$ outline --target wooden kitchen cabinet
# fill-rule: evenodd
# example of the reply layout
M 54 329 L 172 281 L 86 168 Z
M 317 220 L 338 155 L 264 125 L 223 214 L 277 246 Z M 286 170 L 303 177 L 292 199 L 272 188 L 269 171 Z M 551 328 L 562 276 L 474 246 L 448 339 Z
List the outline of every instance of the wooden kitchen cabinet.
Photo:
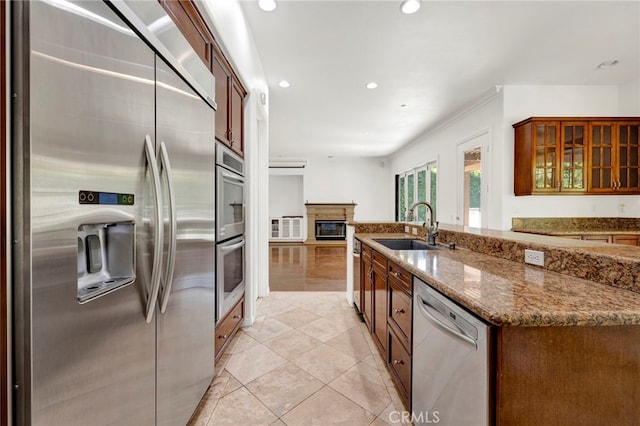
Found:
M 412 275 L 385 256 L 362 243 L 361 266 L 362 312 L 365 321 L 374 341 L 379 349 L 406 409 L 410 410 L 411 398 L 412 336 Z
M 215 330 L 215 359 L 217 360 L 231 340 L 239 328 L 244 317 L 244 295 L 229 311 L 225 316 L 216 323 Z
M 532 117 L 513 125 L 515 137 L 514 154 L 514 195 L 533 195 L 565 193 L 592 194 L 640 194 L 640 158 L 638 134 L 640 127 L 640 118 L 549 117 Z
M 388 351 L 387 353 L 386 362 L 392 378 L 407 411 L 410 411 L 411 401 L 411 387 L 412 361 L 410 353 L 403 345 L 397 335 L 394 329 L 389 328 L 387 338 Z
M 595 234 L 593 235 L 582 235 L 581 238 L 582 240 L 597 241 L 601 242 L 610 243 L 612 242 L 612 239 L 611 235 Z
M 218 108 L 216 112 L 216 124 L 215 135 L 216 139 L 228 146 L 240 156 L 244 156 L 244 117 L 243 113 L 244 109 L 244 100 L 247 93 L 236 74 L 218 46 L 214 44 L 213 48 L 212 71 L 215 77 L 216 83 L 216 101 Z
M 183 34 L 197 54 L 212 72 L 215 78 L 215 99 L 217 106 L 215 117 L 215 137 L 242 157 L 244 156 L 244 102 L 247 92 L 241 83 L 238 76 L 213 36 L 212 32 L 202 17 L 194 0 L 158 0 Z
M 536 426 L 541 425 L 637 425 L 640 373 L 640 325 L 623 326 L 513 327 L 498 327 L 495 357 L 495 395 L 496 425 Z
M 388 266 L 388 309 L 387 322 L 388 334 L 386 363 L 399 394 L 408 410 L 410 410 L 411 400 L 412 342 L 412 309 L 413 305 L 412 292 L 412 275 L 390 260 Z
M 579 235 L 561 236 L 567 238 L 578 239 L 608 243 L 620 244 L 625 245 L 636 246 L 640 245 L 640 235 L 630 234 L 587 234 L 583 235 Z
M 372 282 L 374 291 L 373 296 L 373 334 L 374 340 L 378 345 L 383 355 L 386 353 L 387 345 L 387 269 L 388 263 L 387 258 L 374 250 L 372 253 L 373 265 L 373 278 Z
M 613 235 L 612 238 L 612 242 L 615 244 L 620 244 L 625 245 L 636 246 L 640 245 L 640 235 Z
M 602 121 L 597 121 L 590 124 L 591 144 L 591 153 L 590 192 L 609 193 L 640 193 L 640 183 L 639 178 L 640 170 L 639 133 L 640 121 L 618 121 L 614 122 Z
M 210 68 L 211 56 L 211 46 L 213 42 L 213 37 L 207 25 L 201 15 L 194 1 L 192 0 L 159 0 L 160 3 L 197 54 L 209 69 Z
M 587 129 L 587 122 L 552 119 L 541 119 L 531 118 L 514 125 L 515 133 L 515 148 L 514 191 L 516 195 L 525 195 L 564 192 L 575 192 L 580 193 L 586 191 L 585 163 L 585 144 Z
M 361 260 L 362 264 L 361 287 L 362 292 L 361 299 L 362 304 L 361 309 L 365 323 L 370 332 L 372 332 L 373 318 L 373 275 L 372 252 L 371 248 L 363 243 L 362 248 Z

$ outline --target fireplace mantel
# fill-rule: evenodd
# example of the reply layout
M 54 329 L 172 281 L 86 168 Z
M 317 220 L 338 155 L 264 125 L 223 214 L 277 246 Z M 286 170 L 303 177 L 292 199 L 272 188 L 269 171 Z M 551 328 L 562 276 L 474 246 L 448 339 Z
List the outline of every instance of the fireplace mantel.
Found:
M 305 203 L 307 218 L 307 239 L 305 240 L 305 244 L 321 244 L 327 242 L 315 240 L 315 220 L 343 220 L 347 222 L 353 222 L 354 216 L 355 203 Z M 339 243 L 345 243 L 343 241 Z

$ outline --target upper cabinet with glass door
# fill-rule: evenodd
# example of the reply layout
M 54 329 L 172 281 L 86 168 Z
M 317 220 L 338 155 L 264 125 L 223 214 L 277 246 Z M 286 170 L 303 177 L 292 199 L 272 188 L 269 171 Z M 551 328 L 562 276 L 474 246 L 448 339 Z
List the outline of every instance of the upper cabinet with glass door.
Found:
M 587 123 L 579 121 L 562 121 L 558 119 L 540 118 L 530 118 L 514 125 L 515 133 L 515 160 L 514 191 L 516 195 L 526 195 L 565 192 L 585 193 L 586 189 L 585 168 L 585 137 L 587 130 Z
M 518 195 L 573 193 L 579 194 L 640 193 L 640 185 L 639 181 L 640 169 L 638 149 L 638 129 L 640 125 L 640 118 L 541 118 L 533 117 L 513 125 L 515 132 L 514 193 Z
M 639 136 L 640 122 L 627 119 L 615 122 L 601 121 L 591 123 L 590 128 L 592 157 L 589 190 L 595 193 L 640 193 L 640 167 Z

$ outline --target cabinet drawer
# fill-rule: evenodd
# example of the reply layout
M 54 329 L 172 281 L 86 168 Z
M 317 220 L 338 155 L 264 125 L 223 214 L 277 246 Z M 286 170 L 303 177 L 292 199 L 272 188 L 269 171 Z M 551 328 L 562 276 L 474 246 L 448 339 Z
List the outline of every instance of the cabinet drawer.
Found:
M 411 353 L 412 319 L 412 299 L 393 281 L 389 279 L 388 286 L 388 292 L 389 312 L 388 316 L 390 324 L 397 327 L 398 337 L 407 351 Z
M 612 242 L 616 244 L 621 244 L 626 245 L 637 246 L 640 240 L 640 236 L 636 235 L 613 235 L 612 238 Z
M 402 397 L 407 409 L 410 409 L 411 393 L 411 357 L 405 349 L 391 327 L 388 327 L 388 341 L 387 364 L 400 395 Z
M 372 251 L 372 257 L 374 264 L 374 266 L 377 266 L 383 269 L 384 269 L 385 276 L 387 272 L 387 267 L 388 263 L 387 258 L 383 255 L 375 251 Z
M 244 308 L 244 298 L 242 298 L 229 312 L 223 319 L 216 324 L 215 333 L 215 357 L 217 358 L 222 352 L 224 348 L 233 337 L 243 318 Z
M 363 244 L 362 247 L 362 256 L 367 258 L 371 258 L 372 256 L 372 249 L 368 246 Z
M 402 288 L 410 295 L 412 294 L 412 275 L 402 268 L 393 262 L 389 260 L 388 267 L 388 275 L 390 279 L 391 279 Z

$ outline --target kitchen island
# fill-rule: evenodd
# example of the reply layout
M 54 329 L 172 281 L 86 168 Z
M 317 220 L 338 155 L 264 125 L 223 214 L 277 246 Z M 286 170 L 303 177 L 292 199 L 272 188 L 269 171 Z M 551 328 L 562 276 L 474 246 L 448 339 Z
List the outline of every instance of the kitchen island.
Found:
M 491 401 L 491 422 L 498 424 L 637 424 L 637 408 L 640 396 L 640 296 L 636 274 L 640 268 L 640 249 L 600 243 L 498 231 L 467 230 L 454 226 L 441 226 L 442 243 L 456 243 L 454 251 L 443 244 L 439 250 L 392 250 L 378 243 L 379 238 L 417 238 L 409 233 L 402 232 L 408 224 L 356 224 L 355 237 L 372 250 L 424 282 L 491 325 L 490 387 Z M 545 252 L 545 268 L 521 262 L 525 247 L 539 249 Z M 601 283 L 583 277 L 601 277 Z M 558 270 L 564 264 L 567 270 Z

